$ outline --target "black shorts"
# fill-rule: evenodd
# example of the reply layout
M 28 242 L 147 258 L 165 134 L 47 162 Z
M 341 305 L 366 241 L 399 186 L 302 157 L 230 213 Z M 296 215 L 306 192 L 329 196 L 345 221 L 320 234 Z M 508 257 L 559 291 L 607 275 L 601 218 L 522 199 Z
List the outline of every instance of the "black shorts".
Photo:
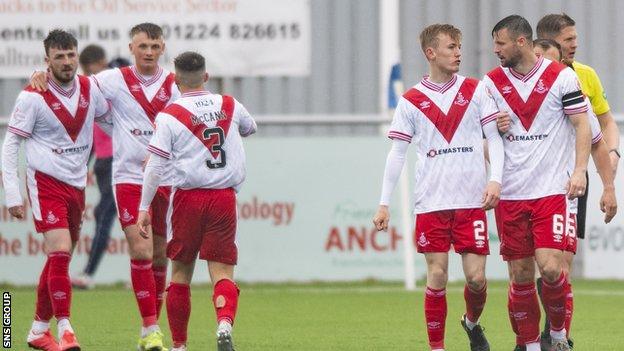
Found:
M 587 185 L 585 193 L 582 197 L 578 198 L 578 202 L 577 225 L 577 237 L 581 239 L 585 238 L 586 217 L 587 215 L 587 206 L 589 187 L 589 180 L 588 173 L 586 173 Z

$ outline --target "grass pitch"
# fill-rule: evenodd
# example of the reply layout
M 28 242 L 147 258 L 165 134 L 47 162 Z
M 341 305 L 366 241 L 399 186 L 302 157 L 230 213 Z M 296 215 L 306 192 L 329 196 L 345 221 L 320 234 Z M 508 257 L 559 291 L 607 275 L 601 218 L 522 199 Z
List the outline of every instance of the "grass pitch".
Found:
M 242 285 L 238 314 L 233 336 L 237 350 L 429 350 L 424 325 L 422 282 L 417 292 L 407 292 L 398 284 L 370 282 L 353 284 L 259 285 Z M 83 350 L 135 350 L 140 324 L 136 303 L 131 292 L 123 287 L 106 287 L 88 291 L 73 291 L 72 322 Z M 575 313 L 572 330 L 576 350 L 624 350 L 624 282 L 606 281 L 578 281 L 574 281 Z M 482 322 L 493 351 L 512 351 L 515 340 L 509 325 L 506 307 L 506 282 L 491 282 Z M 199 286 L 192 289 L 192 313 L 189 328 L 189 350 L 216 350 L 214 313 L 211 301 L 211 286 Z M 1 291 L 9 291 L 12 296 L 12 350 L 26 350 L 25 337 L 29 329 L 34 308 L 35 293 L 33 288 L 13 288 L 4 286 Z M 469 350 L 467 339 L 458 321 L 464 309 L 462 284 L 453 284 L 449 287 L 446 335 L 446 351 Z M 166 345 L 172 345 L 164 310 L 160 323 L 166 338 Z

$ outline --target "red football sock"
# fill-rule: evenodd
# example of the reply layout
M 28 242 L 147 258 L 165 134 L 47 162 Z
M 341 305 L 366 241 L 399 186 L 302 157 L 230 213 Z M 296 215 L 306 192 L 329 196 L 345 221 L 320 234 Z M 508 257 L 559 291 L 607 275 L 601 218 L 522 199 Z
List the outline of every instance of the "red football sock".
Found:
M 236 284 L 232 280 L 226 279 L 222 279 L 214 284 L 213 301 L 217 317 L 217 323 L 225 320 L 233 326 L 236 313 L 239 294 L 239 290 Z
M 69 265 L 71 257 L 69 253 L 59 251 L 57 252 L 53 252 L 48 255 L 48 275 L 47 280 L 48 290 L 54 315 L 57 320 L 70 317 L 71 295 L 71 285 L 69 275 Z
M 155 295 L 156 293 L 154 278 L 152 271 L 152 260 L 132 260 L 131 262 L 131 278 L 133 287 L 141 316 L 143 320 L 143 327 L 147 327 L 152 325 L 157 324 L 156 301 Z
M 431 349 L 443 349 L 444 347 L 445 319 L 446 321 L 447 312 L 446 289 L 434 289 L 427 287 L 425 291 L 424 307 L 429 343 Z
M 566 285 L 567 289 L 566 290 L 566 315 L 565 326 L 567 334 L 567 338 L 569 339 L 569 336 L 571 327 L 571 323 L 573 315 L 574 305 L 572 287 L 568 280 Z
M 566 294 L 567 286 L 566 288 L 567 280 L 565 274 L 562 272 L 559 277 L 555 282 L 549 282 L 544 279 L 542 281 L 542 297 L 545 310 L 550 320 L 551 330 L 556 331 L 560 331 L 565 328 L 566 312 Z
M 511 324 L 512 330 L 514 333 L 516 337 L 516 345 L 523 345 L 523 340 L 520 338 L 517 324 L 515 318 L 514 318 L 512 301 L 511 292 L 511 285 L 509 285 L 508 296 L 508 301 L 507 305 L 508 309 L 508 316 Z
M 48 278 L 50 262 L 49 259 L 47 259 L 42 271 L 40 277 L 39 283 L 37 289 L 37 296 L 35 316 L 35 320 L 39 321 L 48 322 L 52 318 L 53 314 L 53 310 L 48 289 Z
M 487 284 L 484 285 L 480 291 L 473 291 L 466 283 L 464 290 L 464 297 L 466 305 L 466 316 L 468 320 L 474 323 L 477 323 L 482 312 L 483 311 L 487 296 Z
M 170 327 L 174 347 L 180 347 L 186 344 L 187 340 L 187 328 L 190 316 L 191 306 L 191 301 L 190 286 L 186 284 L 171 283 L 167 291 L 167 298 L 166 305 L 169 325 Z
M 531 283 L 523 284 L 512 283 L 511 294 L 511 298 L 512 308 L 510 312 L 513 314 L 518 331 L 519 338 L 521 342 L 520 345 L 526 345 L 526 344 L 539 341 L 540 332 L 539 328 L 540 310 L 535 285 L 532 281 Z
M 166 286 L 167 266 L 166 264 L 163 266 L 153 266 L 152 268 L 154 277 L 156 293 L 156 306 L 157 318 L 159 318 L 163 302 Z

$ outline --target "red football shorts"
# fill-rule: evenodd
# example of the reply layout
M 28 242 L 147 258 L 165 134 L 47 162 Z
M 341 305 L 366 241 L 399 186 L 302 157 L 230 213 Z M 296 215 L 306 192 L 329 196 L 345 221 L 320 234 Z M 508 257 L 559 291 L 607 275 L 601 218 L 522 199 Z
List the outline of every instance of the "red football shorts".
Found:
M 232 188 L 226 189 L 175 189 L 172 198 L 172 209 L 169 220 L 171 231 L 167 247 L 167 255 L 170 259 L 187 263 L 194 262 L 199 252 L 199 259 L 233 265 L 237 264 L 237 247 L 235 243 L 237 224 L 236 193 Z
M 564 250 L 568 242 L 566 232 L 567 204 L 565 195 L 553 195 L 541 198 L 529 200 L 501 200 L 495 210 L 496 221 L 501 245 L 500 252 L 505 261 L 520 259 L 534 256 L 535 248 L 548 248 Z
M 414 237 L 418 252 L 422 253 L 435 252 L 448 252 L 452 243 L 456 253 L 472 253 L 480 255 L 489 255 L 489 245 L 486 215 L 485 211 L 481 209 L 457 209 L 455 210 L 445 210 L 419 214 L 416 215 L 416 221 Z
M 122 183 L 115 185 L 115 195 L 118 214 L 122 229 L 137 223 L 138 215 L 138 210 L 140 205 L 142 185 L 138 184 L 132 184 Z M 166 218 L 171 190 L 171 186 L 160 186 L 157 191 L 152 201 L 149 212 L 151 217 L 152 228 L 153 234 L 162 237 L 166 237 Z
M 44 233 L 54 229 L 68 229 L 70 233 L 72 241 L 78 241 L 85 207 L 85 194 L 84 189 L 79 189 L 41 172 L 35 171 L 34 177 L 28 177 L 27 187 L 30 202 L 32 209 L 36 231 L 40 233 Z

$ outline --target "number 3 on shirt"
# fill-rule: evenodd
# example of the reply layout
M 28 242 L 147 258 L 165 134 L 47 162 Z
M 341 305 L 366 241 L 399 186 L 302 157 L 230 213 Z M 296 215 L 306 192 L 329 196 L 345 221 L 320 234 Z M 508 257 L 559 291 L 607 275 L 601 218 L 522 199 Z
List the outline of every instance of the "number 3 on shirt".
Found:
M 217 159 L 220 155 L 220 162 L 213 162 L 210 160 L 206 160 L 207 167 L 211 169 L 215 169 L 222 168 L 226 166 L 226 154 L 222 147 L 225 138 L 223 129 L 220 127 L 213 128 L 208 128 L 204 130 L 203 135 L 204 140 L 214 140 L 214 142 L 210 143 L 209 149 L 214 158 Z

